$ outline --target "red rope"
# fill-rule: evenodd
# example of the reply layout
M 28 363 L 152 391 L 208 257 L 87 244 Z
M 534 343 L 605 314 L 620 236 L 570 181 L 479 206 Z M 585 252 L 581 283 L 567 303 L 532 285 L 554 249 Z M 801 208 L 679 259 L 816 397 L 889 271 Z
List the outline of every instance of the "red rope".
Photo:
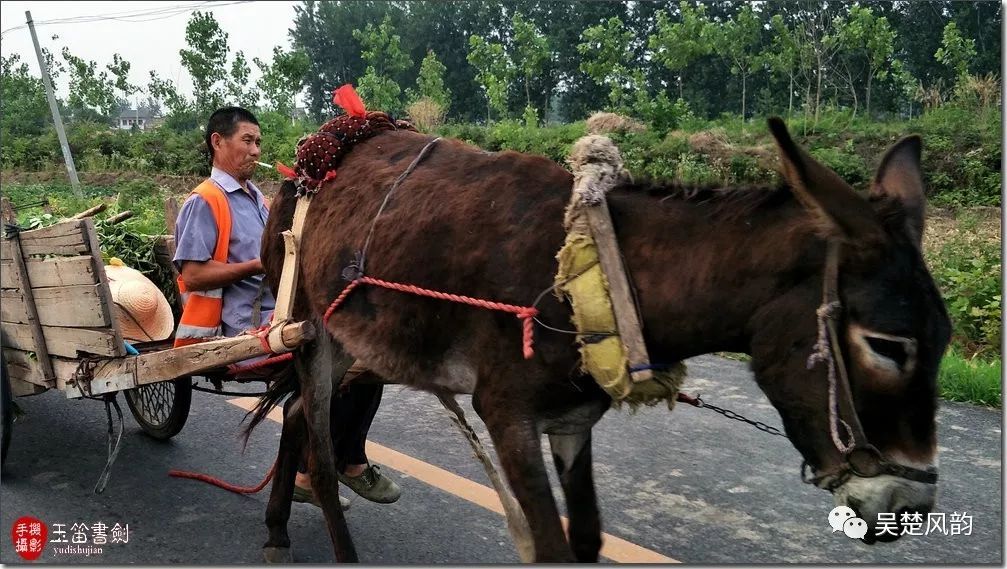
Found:
M 205 474 L 176 470 L 171 470 L 168 474 L 173 477 L 193 479 L 208 483 L 228 491 L 240 494 L 253 494 L 262 490 L 272 478 L 275 472 L 276 466 L 275 460 L 266 476 L 259 484 L 253 487 L 247 487 L 237 486 Z
M 522 320 L 523 346 L 523 354 L 525 359 L 530 359 L 534 356 L 533 341 L 533 318 L 539 313 L 535 307 L 526 307 L 479 299 L 471 297 L 435 291 L 411 285 L 390 282 L 365 276 L 352 281 L 331 304 L 326 311 L 322 321 L 327 325 L 329 319 L 334 312 L 354 289 L 361 284 L 368 284 L 392 290 L 489 309 L 513 313 Z
M 243 365 L 232 364 L 227 367 L 229 373 L 236 375 L 245 372 L 269 366 L 291 360 L 293 357 L 293 353 L 288 352 L 283 354 L 282 354 L 249 364 Z

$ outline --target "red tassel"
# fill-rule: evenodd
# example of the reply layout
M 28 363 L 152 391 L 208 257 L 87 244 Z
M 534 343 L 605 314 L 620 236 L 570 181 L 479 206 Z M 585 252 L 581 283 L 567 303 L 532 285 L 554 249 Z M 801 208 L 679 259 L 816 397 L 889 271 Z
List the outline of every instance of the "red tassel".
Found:
M 279 162 L 275 165 L 278 172 L 282 174 L 286 178 L 292 180 L 296 180 L 297 176 L 295 171 L 289 167 Z
M 336 170 L 331 170 L 327 171 L 322 181 L 323 183 L 336 178 Z
M 333 97 L 333 103 L 343 108 L 350 116 L 362 117 L 366 117 L 366 110 L 363 102 L 353 88 L 351 84 L 346 84 L 334 90 Z

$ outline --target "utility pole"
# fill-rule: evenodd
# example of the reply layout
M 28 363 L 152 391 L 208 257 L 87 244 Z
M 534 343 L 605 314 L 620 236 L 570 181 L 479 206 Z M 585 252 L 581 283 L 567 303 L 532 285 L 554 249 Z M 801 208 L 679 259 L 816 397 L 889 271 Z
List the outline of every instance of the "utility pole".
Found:
M 37 37 L 30 11 L 26 11 L 25 16 L 31 34 L 39 64 L 42 78 L 46 91 L 48 101 L 61 147 L 66 167 L 75 195 L 79 198 L 83 197 L 77 173 L 61 118 L 52 83 Z

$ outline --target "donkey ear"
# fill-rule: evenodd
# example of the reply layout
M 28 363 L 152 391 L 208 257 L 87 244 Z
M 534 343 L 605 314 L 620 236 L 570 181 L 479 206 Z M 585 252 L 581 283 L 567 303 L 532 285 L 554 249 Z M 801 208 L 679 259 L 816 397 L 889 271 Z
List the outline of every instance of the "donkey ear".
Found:
M 921 244 L 924 226 L 925 202 L 924 187 L 920 165 L 921 159 L 921 140 L 919 136 L 913 135 L 901 139 L 884 156 L 879 166 L 870 190 L 870 200 L 876 203 L 885 217 L 895 217 L 904 221 L 904 228 L 917 245 Z
M 768 122 L 769 128 L 778 146 L 784 177 L 801 203 L 813 214 L 820 225 L 820 232 L 823 237 L 838 238 L 848 242 L 856 242 L 864 245 L 874 243 L 883 238 L 883 233 L 874 213 L 867 201 L 861 197 L 843 180 L 834 172 L 811 157 L 793 141 L 782 119 L 773 116 Z

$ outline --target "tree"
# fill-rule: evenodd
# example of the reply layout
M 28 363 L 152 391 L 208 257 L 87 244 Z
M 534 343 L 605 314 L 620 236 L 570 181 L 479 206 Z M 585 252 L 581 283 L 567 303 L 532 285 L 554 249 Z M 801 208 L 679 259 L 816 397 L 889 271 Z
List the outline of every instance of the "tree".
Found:
M 0 138 L 6 144 L 11 137 L 40 134 L 49 120 L 49 109 L 43 84 L 41 79 L 30 74 L 28 64 L 20 60 L 19 54 L 13 53 L 0 59 Z
M 259 95 L 255 86 L 249 85 L 249 79 L 251 70 L 242 50 L 235 53 L 235 57 L 232 62 L 230 72 L 225 80 L 227 94 L 232 104 L 243 107 L 253 107 L 257 106 Z
M 86 61 L 72 54 L 65 45 L 61 53 L 67 65 L 70 78 L 68 103 L 69 111 L 75 120 L 86 120 L 103 121 L 117 112 L 119 105 L 118 101 L 135 93 L 138 89 L 126 80 L 131 65 L 117 54 L 113 55 L 113 63 L 107 65 L 107 69 L 99 72 L 95 61 Z M 122 95 L 117 97 L 117 91 Z
M 363 50 L 361 55 L 367 66 L 365 74 L 357 80 L 357 89 L 362 99 L 370 107 L 391 112 L 398 112 L 402 109 L 401 89 L 394 77 L 412 65 L 410 58 L 401 48 L 399 35 L 395 34 L 390 18 L 387 14 L 378 27 L 369 24 L 362 30 L 353 30 L 353 37 L 359 41 Z
M 761 54 L 760 59 L 769 69 L 774 74 L 786 76 L 789 81 L 788 92 L 788 119 L 792 113 L 796 78 L 800 72 L 801 63 L 805 53 L 800 34 L 788 27 L 781 15 L 777 14 L 770 19 L 770 26 L 772 41 Z
M 266 102 L 266 109 L 286 114 L 291 114 L 294 108 L 294 97 L 300 92 L 304 85 L 306 75 L 310 67 L 308 56 L 304 52 L 297 50 L 286 52 L 277 45 L 273 49 L 273 57 L 271 62 L 267 63 L 256 57 L 252 60 L 262 74 L 256 84 Z
M 477 69 L 476 79 L 483 89 L 487 102 L 487 122 L 492 121 L 492 110 L 496 110 L 501 117 L 506 115 L 507 109 L 507 92 L 514 73 L 514 67 L 502 43 L 487 42 L 482 36 L 474 35 L 469 38 L 470 51 L 467 59 L 471 65 Z
M 741 108 L 742 122 L 746 117 L 746 109 L 747 79 L 758 59 L 757 47 L 760 41 L 761 23 L 755 14 L 750 4 L 746 4 L 734 18 L 724 23 L 714 37 L 715 50 L 722 56 L 729 60 L 731 64 L 730 70 L 732 74 L 741 76 L 742 85 Z
M 162 105 L 166 107 L 171 114 L 181 114 L 189 111 L 189 102 L 178 91 L 176 87 L 170 80 L 160 78 L 154 70 L 149 72 L 150 80 L 147 87 L 147 92 L 149 96 L 156 104 L 159 109 Z
M 594 81 L 609 88 L 609 109 L 615 111 L 625 110 L 629 103 L 627 89 L 633 80 L 632 71 L 624 65 L 625 56 L 633 36 L 632 31 L 626 30 L 621 19 L 614 17 L 601 24 L 587 28 L 582 35 L 582 42 L 576 47 L 583 57 L 579 67 Z
M 531 83 L 534 77 L 542 73 L 543 65 L 550 59 L 550 54 L 548 40 L 534 24 L 526 19 L 519 13 L 515 13 L 512 20 L 513 30 L 513 52 L 512 59 L 515 63 L 524 80 L 524 87 L 526 98 L 526 107 L 532 107 L 531 100 Z
M 408 97 L 412 103 L 424 98 L 434 102 L 439 106 L 442 113 L 446 113 L 450 106 L 451 92 L 445 85 L 444 76 L 447 68 L 438 60 L 434 50 L 429 50 L 423 60 L 421 61 L 416 90 L 410 90 Z
M 706 15 L 706 7 L 702 4 L 698 4 L 694 7 L 683 0 L 679 5 L 679 21 L 673 22 L 667 12 L 663 10 L 657 13 L 656 32 L 648 38 L 648 47 L 653 53 L 654 60 L 676 73 L 679 90 L 679 99 L 683 96 L 684 70 L 697 59 L 711 53 L 714 49 L 716 26 L 710 22 Z
M 220 106 L 222 96 L 215 84 L 225 79 L 226 73 L 225 66 L 229 50 L 228 43 L 228 34 L 221 29 L 213 14 L 195 11 L 187 24 L 185 38 L 189 49 L 180 49 L 182 64 L 188 72 L 193 82 L 196 108 L 197 113 L 206 113 Z
M 955 22 L 949 22 L 944 28 L 941 46 L 934 55 L 935 59 L 953 70 L 959 79 L 967 75 L 969 71 L 969 66 L 976 54 L 975 45 L 975 40 L 963 37 Z

